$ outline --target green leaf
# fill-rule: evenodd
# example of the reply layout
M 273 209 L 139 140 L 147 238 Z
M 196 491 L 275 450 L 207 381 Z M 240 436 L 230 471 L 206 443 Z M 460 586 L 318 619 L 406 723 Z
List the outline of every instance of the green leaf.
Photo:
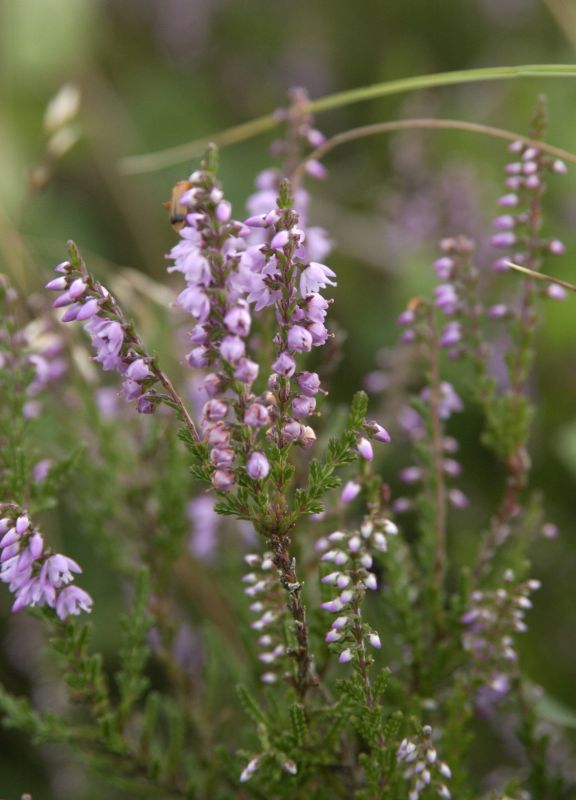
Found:
M 297 745 L 300 747 L 304 745 L 308 736 L 308 727 L 303 706 L 298 703 L 294 703 L 290 708 L 290 716 L 293 735 Z
M 268 726 L 268 719 L 263 711 L 256 701 L 243 685 L 237 685 L 237 691 L 238 697 L 241 704 L 246 713 L 257 723 Z

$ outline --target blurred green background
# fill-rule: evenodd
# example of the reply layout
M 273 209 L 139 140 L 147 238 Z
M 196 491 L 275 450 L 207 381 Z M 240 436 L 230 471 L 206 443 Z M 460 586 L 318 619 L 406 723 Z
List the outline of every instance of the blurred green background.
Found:
M 576 12 L 572 3 L 555 0 L 366 0 L 358 5 L 345 0 L 241 0 L 4 0 L 0 6 L 0 264 L 24 292 L 38 291 L 64 253 L 64 241 L 73 237 L 101 277 L 127 265 L 164 281 L 164 255 L 175 240 L 162 206 L 174 182 L 190 173 L 190 163 L 143 175 L 123 175 L 117 167 L 120 157 L 171 147 L 263 114 L 283 105 L 290 86 L 305 86 L 312 97 L 394 78 L 480 66 L 573 62 L 576 39 Z M 507 152 L 501 142 L 466 133 L 428 132 L 374 138 L 341 148 L 328 158 L 329 181 L 313 187 L 312 220 L 325 226 L 337 242 L 330 263 L 340 275 L 333 315 L 347 332 L 345 365 L 337 376 L 336 397 L 347 398 L 374 366 L 376 351 L 397 341 L 394 320 L 409 297 L 432 287 L 431 265 L 439 236 L 461 233 L 478 236 L 480 265 L 490 268 L 489 238 Z M 576 559 L 575 513 L 576 459 L 576 297 L 546 307 L 532 392 L 538 407 L 533 440 L 534 484 L 543 487 L 550 519 L 561 527 L 558 541 L 543 541 L 534 552 L 534 573 L 544 581 L 521 648 L 530 677 L 576 713 L 576 637 L 574 626 Z M 451 88 L 363 103 L 318 117 L 318 127 L 329 134 L 364 124 L 405 116 L 435 116 L 459 118 L 526 132 L 536 96 L 545 91 L 550 103 L 549 142 L 576 151 L 576 81 L 524 79 Z M 44 161 L 45 135 L 41 126 L 47 103 L 63 84 L 73 82 L 81 88 L 80 141 L 54 164 L 50 180 L 42 191 L 29 193 L 30 176 Z M 44 756 L 30 755 L 23 739 L 2 733 L 0 737 L 0 796 L 12 799 L 29 790 L 38 798 L 59 796 L 54 784 L 48 790 Z M 556 179 L 548 197 L 546 231 L 566 241 L 567 254 L 550 265 L 557 275 L 576 281 L 576 181 L 573 167 L 566 178 Z M 269 135 L 233 146 L 221 152 L 221 177 L 239 215 L 257 172 L 268 164 Z M 454 536 L 474 537 L 474 505 L 490 495 L 492 464 L 477 448 L 477 422 L 472 415 L 459 424 L 464 437 L 465 487 L 473 499 L 473 509 Z M 500 278 L 503 296 L 510 291 L 513 276 Z M 18 634 L 23 654 L 30 645 L 24 632 Z M 386 466 L 392 480 L 396 467 L 393 455 Z M 11 626 L 3 625 L 4 635 L 16 635 Z

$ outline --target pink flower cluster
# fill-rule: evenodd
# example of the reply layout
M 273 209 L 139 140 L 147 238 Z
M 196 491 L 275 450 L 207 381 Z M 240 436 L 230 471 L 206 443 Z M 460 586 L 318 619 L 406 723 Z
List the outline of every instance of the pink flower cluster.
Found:
M 446 381 L 441 381 L 439 389 L 438 409 L 441 420 L 446 421 L 455 413 L 461 412 L 464 406 L 461 399 L 452 385 Z M 426 426 L 421 414 L 412 407 L 407 406 L 403 408 L 399 416 L 399 423 L 410 438 L 415 442 L 421 441 L 426 435 Z M 460 476 L 462 472 L 461 464 L 455 457 L 459 448 L 458 442 L 454 437 L 446 435 L 442 437 L 442 444 L 444 456 L 443 463 L 444 476 L 446 481 L 451 481 Z M 415 464 L 403 468 L 399 474 L 400 480 L 408 486 L 419 484 L 426 479 L 426 471 L 423 465 Z M 447 490 L 447 497 L 452 506 L 457 509 L 462 509 L 468 507 L 468 498 L 459 488 L 452 486 Z M 396 498 L 391 506 L 396 513 L 402 513 L 412 510 L 414 505 L 413 500 L 408 497 L 401 496 Z M 430 401 L 430 388 L 426 387 L 420 394 L 421 398 L 427 405 Z
M 497 232 L 491 238 L 492 246 L 510 251 L 510 255 L 496 260 L 493 267 L 497 270 L 508 270 L 507 260 L 536 270 L 540 269 L 540 258 L 547 254 L 563 255 L 565 251 L 564 244 L 558 239 L 541 237 L 541 226 L 540 201 L 546 190 L 546 178 L 549 173 L 563 175 L 567 172 L 565 163 L 546 154 L 536 147 L 517 140 L 508 147 L 514 156 L 514 161 L 506 165 L 506 186 L 509 191 L 499 198 L 499 204 L 503 212 L 493 221 Z M 558 285 L 549 285 L 543 290 L 551 299 L 562 300 L 565 296 L 565 291 Z
M 514 634 L 528 630 L 524 621 L 525 612 L 532 607 L 530 595 L 540 587 L 540 582 L 533 579 L 518 583 L 512 571 L 508 569 L 504 576 L 504 586 L 496 590 L 486 591 L 477 590 L 472 593 L 470 606 L 462 618 L 462 622 L 465 627 L 463 638 L 464 649 L 470 654 L 474 671 L 485 686 L 491 689 L 492 701 L 499 699 L 508 692 L 509 685 L 508 677 L 512 665 L 516 664 L 518 657 L 514 644 Z
M 32 524 L 26 512 L 17 506 L 2 504 L 0 508 L 0 581 L 7 584 L 10 591 L 16 596 L 11 610 L 16 612 L 25 607 L 46 606 L 53 608 L 60 619 L 64 620 L 70 615 L 78 615 L 81 611 L 90 612 L 93 604 L 92 598 L 83 590 L 71 584 L 74 579 L 74 575 L 82 572 L 80 566 L 73 560 L 61 554 L 53 554 L 45 548 L 43 536 Z
M 282 180 L 289 175 L 299 161 L 303 159 L 310 148 L 317 148 L 325 142 L 325 135 L 315 127 L 313 117 L 305 110 L 308 100 L 307 92 L 301 88 L 295 88 L 290 91 L 291 107 L 276 112 L 277 118 L 286 123 L 286 137 L 282 140 L 276 140 L 271 146 L 271 155 L 283 159 L 283 169 L 269 168 L 260 173 L 256 180 L 256 191 L 248 198 L 247 207 L 250 215 L 254 217 L 265 215 L 270 209 L 275 207 L 276 199 L 280 191 Z M 308 261 L 322 262 L 329 254 L 332 248 L 332 243 L 326 231 L 320 227 L 308 225 L 310 193 L 300 184 L 295 188 L 293 202 L 295 211 L 298 215 L 300 227 L 306 231 L 306 238 L 301 244 L 301 256 Z M 314 159 L 308 158 L 305 165 L 307 175 L 316 180 L 326 179 L 327 171 L 323 164 Z M 249 244 L 262 244 L 267 240 L 265 231 L 255 229 L 249 239 Z
M 190 335 L 194 347 L 187 357 L 192 367 L 211 369 L 202 383 L 208 399 L 204 405 L 201 424 L 213 467 L 212 482 L 217 491 L 227 491 L 236 483 L 238 469 L 243 469 L 252 480 L 265 480 L 270 469 L 266 448 L 269 440 L 281 447 L 292 441 L 306 447 L 315 441 L 314 431 L 300 422 L 314 412 L 321 381 L 316 373 L 297 370 L 295 357 L 325 343 L 329 335 L 324 323 L 329 302 L 320 295 L 319 290 L 334 283 L 332 270 L 320 263 L 306 261 L 302 245 L 306 235 L 298 225 L 298 216 L 288 204 L 282 208 L 278 205 L 241 223 L 231 219 L 231 209 L 210 171 L 199 170 L 191 176 L 180 202 L 187 212 L 185 226 L 180 230 L 181 242 L 172 249 L 170 256 L 176 262 L 168 270 L 182 272 L 188 286 L 178 295 L 177 304 L 196 319 L 196 324 Z M 275 338 L 276 352 L 267 391 L 257 395 L 251 391 L 258 376 L 260 366 L 246 355 L 246 341 L 251 329 L 250 305 L 258 312 L 274 304 L 279 330 Z M 248 238 L 251 231 L 261 231 L 266 241 L 251 244 Z
M 143 350 L 141 342 L 133 333 L 120 308 L 108 291 L 88 274 L 81 262 L 79 267 L 66 260 L 54 268 L 60 275 L 45 286 L 48 290 L 61 292 L 52 307 L 65 309 L 61 322 L 82 321 L 96 351 L 95 360 L 99 362 L 104 370 L 114 370 L 122 376 L 124 395 L 128 401 L 138 400 L 138 412 L 143 413 L 153 413 L 157 398 L 152 388 L 158 379 L 152 367 L 152 360 Z

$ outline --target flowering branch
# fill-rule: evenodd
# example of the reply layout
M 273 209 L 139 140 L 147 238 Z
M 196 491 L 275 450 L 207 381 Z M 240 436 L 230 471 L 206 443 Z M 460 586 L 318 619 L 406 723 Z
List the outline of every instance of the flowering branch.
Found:
M 86 330 L 90 333 L 96 352 L 96 360 L 100 362 L 104 370 L 115 370 L 124 378 L 123 389 L 127 400 L 138 399 L 138 412 L 143 413 L 152 413 L 156 403 L 162 401 L 175 407 L 195 442 L 199 439 L 195 425 L 168 376 L 160 369 L 155 358 L 147 353 L 141 340 L 135 332 L 133 324 L 126 319 L 120 306 L 112 295 L 90 275 L 75 243 L 70 241 L 68 245 L 69 259 L 55 267 L 60 276 L 47 283 L 48 290 L 63 292 L 54 303 L 54 308 L 66 308 L 62 322 L 84 321 Z M 152 387 L 159 382 L 167 391 L 167 397 L 156 393 Z

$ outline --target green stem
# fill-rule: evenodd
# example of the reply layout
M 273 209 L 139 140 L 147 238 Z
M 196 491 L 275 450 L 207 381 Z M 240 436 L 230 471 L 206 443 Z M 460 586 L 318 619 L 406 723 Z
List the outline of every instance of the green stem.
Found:
M 429 346 L 430 376 L 430 419 L 432 439 L 432 453 L 434 468 L 435 537 L 434 574 L 434 583 L 437 593 L 439 607 L 442 608 L 442 596 L 445 574 L 446 550 L 446 492 L 444 468 L 443 426 L 440 414 L 441 392 L 441 386 L 438 339 L 433 311 L 429 311 L 429 322 L 431 335 Z
M 309 112 L 316 113 L 347 106 L 355 103 L 387 96 L 440 86 L 526 77 L 576 77 L 576 65 L 547 65 L 525 65 L 509 67 L 496 67 L 465 70 L 418 76 L 391 81 L 333 94 L 310 102 L 305 109 Z M 220 147 L 246 140 L 273 129 L 280 124 L 276 114 L 269 114 L 248 122 L 193 141 L 157 152 L 123 158 L 119 163 L 119 170 L 125 174 L 136 174 L 155 171 L 175 164 L 182 163 L 203 153 L 209 143 L 214 143 Z

